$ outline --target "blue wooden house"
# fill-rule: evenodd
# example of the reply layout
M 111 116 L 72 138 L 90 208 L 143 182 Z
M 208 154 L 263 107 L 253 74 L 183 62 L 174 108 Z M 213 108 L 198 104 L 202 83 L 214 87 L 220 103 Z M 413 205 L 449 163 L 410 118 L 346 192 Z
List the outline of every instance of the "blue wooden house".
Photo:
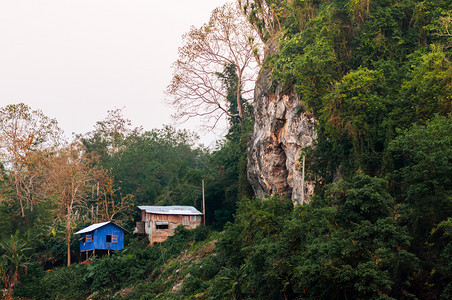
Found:
M 122 228 L 114 223 L 110 221 L 106 222 L 93 224 L 75 233 L 80 235 L 80 251 L 86 253 L 86 257 L 88 257 L 89 252 L 92 251 L 92 254 L 98 253 L 99 254 L 106 253 L 104 252 L 110 253 L 111 250 L 122 250 L 124 247 L 124 236 L 126 231 Z

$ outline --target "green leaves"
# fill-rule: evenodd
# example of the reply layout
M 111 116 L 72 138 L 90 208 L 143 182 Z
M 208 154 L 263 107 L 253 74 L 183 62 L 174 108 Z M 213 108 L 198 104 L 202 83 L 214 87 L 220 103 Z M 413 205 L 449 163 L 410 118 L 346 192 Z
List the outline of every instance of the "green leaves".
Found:
M 444 117 L 436 116 L 422 125 L 414 125 L 409 129 L 402 132 L 399 137 L 392 141 L 390 145 L 389 150 L 393 153 L 395 169 L 392 175 L 395 180 L 401 185 L 404 192 L 404 198 L 411 204 L 421 210 L 425 209 L 429 207 L 433 208 L 437 207 L 442 211 L 437 211 L 443 216 L 452 213 L 450 199 L 451 195 L 452 177 L 452 122 L 450 117 Z M 441 205 L 437 201 L 441 201 L 445 205 Z
M 416 263 L 416 257 L 402 249 L 409 245 L 410 238 L 406 229 L 397 222 L 392 214 L 393 201 L 386 190 L 386 184 L 383 180 L 356 173 L 352 178 L 340 181 L 328 187 L 326 200 L 316 199 L 313 206 L 308 208 L 301 220 L 302 224 L 301 231 L 305 234 L 304 245 L 296 275 L 296 290 L 308 297 L 314 298 L 331 296 L 336 298 L 343 293 L 352 298 L 375 298 L 384 291 L 397 290 L 403 288 L 403 281 L 394 276 L 402 268 L 406 270 L 412 270 Z M 401 250 L 406 254 L 400 255 Z
M 217 243 L 217 255 L 224 260 L 221 271 L 206 285 L 203 271 L 197 268 L 197 280 L 202 278 L 209 295 L 213 295 L 213 285 L 216 291 L 223 290 L 223 297 L 227 297 L 226 291 L 242 298 L 331 298 L 366 298 L 390 297 L 399 298 L 405 288 L 408 277 L 416 268 L 418 261 L 417 257 L 406 250 L 410 244 L 411 238 L 406 227 L 399 223 L 394 212 L 394 202 L 387 190 L 387 184 L 384 180 L 357 173 L 352 177 L 328 186 L 326 196 L 322 198 L 316 197 L 311 204 L 294 208 L 289 201 L 275 197 L 264 200 L 256 199 L 244 199 L 239 202 L 235 222 L 227 225 L 223 237 Z M 234 274 L 232 278 L 219 280 L 227 270 Z M 236 284 L 230 289 L 233 280 Z
M 437 113 L 444 116 L 451 112 L 451 84 L 452 78 L 448 40 L 447 33 L 450 9 L 446 1 L 424 1 L 419 3 L 411 0 L 391 2 L 384 1 L 348 0 L 323 3 L 315 1 L 295 1 L 282 4 L 290 13 L 284 24 L 279 45 L 280 52 L 271 56 L 267 63 L 272 70 L 274 85 L 280 84 L 283 89 L 295 91 L 308 109 L 313 112 L 317 122 L 318 141 L 310 162 L 315 177 L 331 182 L 335 171 L 346 177 L 357 170 L 373 175 L 383 175 L 389 157 L 385 150 L 389 142 L 396 134 L 396 128 L 407 128 L 414 122 L 423 123 Z
M 4 295 L 5 299 L 10 298 L 14 287 L 20 280 L 21 275 L 26 269 L 29 264 L 29 256 L 26 255 L 26 251 L 30 249 L 27 246 L 27 241 L 22 240 L 19 236 L 17 231 L 15 235 L 11 235 L 10 239 L 0 242 L 0 277 L 2 285 L 5 289 L 5 293 Z
M 413 54 L 413 62 L 411 71 L 408 75 L 408 79 L 403 86 L 403 95 L 407 99 L 409 104 L 415 113 L 415 120 L 421 123 L 431 118 L 436 113 L 446 115 L 452 112 L 452 64 L 446 56 L 444 49 L 441 45 L 431 44 L 430 51 L 417 57 Z
M 358 70 L 350 71 L 347 75 L 343 76 L 340 82 L 334 84 L 332 92 L 326 94 L 323 98 L 324 107 L 321 113 L 321 119 L 325 125 L 326 133 L 336 141 L 340 141 L 347 137 L 352 140 L 356 164 L 357 166 L 361 166 L 360 157 L 364 152 L 375 150 L 375 144 L 382 141 L 382 133 L 383 129 L 381 120 L 383 119 L 387 111 L 387 102 L 384 96 L 380 94 L 384 83 L 384 76 L 379 72 L 360 67 Z
M 326 192 L 328 204 L 337 208 L 338 217 L 343 220 L 352 223 L 367 220 L 374 222 L 380 218 L 388 216 L 391 213 L 389 209 L 394 202 L 392 198 L 387 191 L 386 183 L 383 179 L 373 178 L 360 174 L 355 174 L 349 181 L 343 180 L 331 185 Z
M 103 169 L 110 169 L 121 186 L 122 193 L 134 195 L 135 204 L 178 204 L 193 205 L 193 201 L 200 198 L 201 170 L 203 166 L 206 153 L 204 149 L 195 147 L 194 144 L 198 138 L 195 134 L 182 130 L 177 130 L 170 126 L 141 133 L 137 133 L 127 136 L 114 156 L 103 154 L 101 160 Z M 98 153 L 108 153 L 96 150 L 96 142 L 90 144 L 92 140 L 84 140 L 88 147 Z

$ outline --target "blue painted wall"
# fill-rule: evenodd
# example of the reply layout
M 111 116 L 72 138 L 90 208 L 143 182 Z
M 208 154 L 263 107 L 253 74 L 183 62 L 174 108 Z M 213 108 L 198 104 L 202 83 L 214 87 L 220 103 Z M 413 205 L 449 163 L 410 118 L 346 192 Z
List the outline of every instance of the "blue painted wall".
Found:
M 82 251 L 98 249 L 105 250 L 122 250 L 124 247 L 124 230 L 119 227 L 115 224 L 109 223 L 93 231 L 86 233 L 80 234 L 80 250 Z M 107 235 L 116 235 L 118 238 L 116 243 L 112 242 L 107 242 Z M 93 235 L 93 242 L 86 242 L 86 235 Z M 82 238 L 85 238 L 85 243 L 82 242 Z

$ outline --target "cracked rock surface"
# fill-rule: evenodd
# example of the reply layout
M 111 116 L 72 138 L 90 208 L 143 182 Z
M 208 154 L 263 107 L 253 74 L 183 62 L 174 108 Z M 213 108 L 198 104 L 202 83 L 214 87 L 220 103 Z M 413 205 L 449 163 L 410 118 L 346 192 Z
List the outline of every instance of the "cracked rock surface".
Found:
M 311 145 L 316 136 L 314 128 L 314 119 L 311 113 L 305 112 L 302 101 L 292 91 L 284 92 L 278 86 L 274 92 L 271 92 L 271 79 L 269 70 L 263 70 L 256 83 L 254 99 L 255 107 L 255 122 L 253 131 L 248 143 L 248 156 L 247 160 L 248 170 L 248 179 L 256 194 L 260 197 L 279 194 L 292 199 L 293 201 L 300 202 L 302 197 L 302 183 L 301 164 L 299 160 L 302 148 Z M 307 195 L 313 194 L 313 184 L 305 181 L 305 202 L 308 201 Z

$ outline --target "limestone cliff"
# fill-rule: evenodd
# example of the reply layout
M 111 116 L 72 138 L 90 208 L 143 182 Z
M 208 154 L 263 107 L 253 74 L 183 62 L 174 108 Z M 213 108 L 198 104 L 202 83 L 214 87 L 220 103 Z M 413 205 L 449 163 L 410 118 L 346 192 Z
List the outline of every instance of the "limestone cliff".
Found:
M 314 128 L 314 120 L 312 114 L 305 112 L 303 104 L 294 92 L 283 92 L 279 86 L 274 92 L 270 92 L 271 84 L 270 72 L 263 69 L 256 83 L 254 99 L 255 107 L 255 120 L 254 129 L 248 144 L 248 179 L 255 192 L 258 196 L 281 194 L 298 202 L 301 201 L 302 189 L 302 182 L 301 165 L 299 161 L 302 148 L 311 145 L 316 136 Z M 311 182 L 305 182 L 305 195 L 312 194 L 313 187 Z

